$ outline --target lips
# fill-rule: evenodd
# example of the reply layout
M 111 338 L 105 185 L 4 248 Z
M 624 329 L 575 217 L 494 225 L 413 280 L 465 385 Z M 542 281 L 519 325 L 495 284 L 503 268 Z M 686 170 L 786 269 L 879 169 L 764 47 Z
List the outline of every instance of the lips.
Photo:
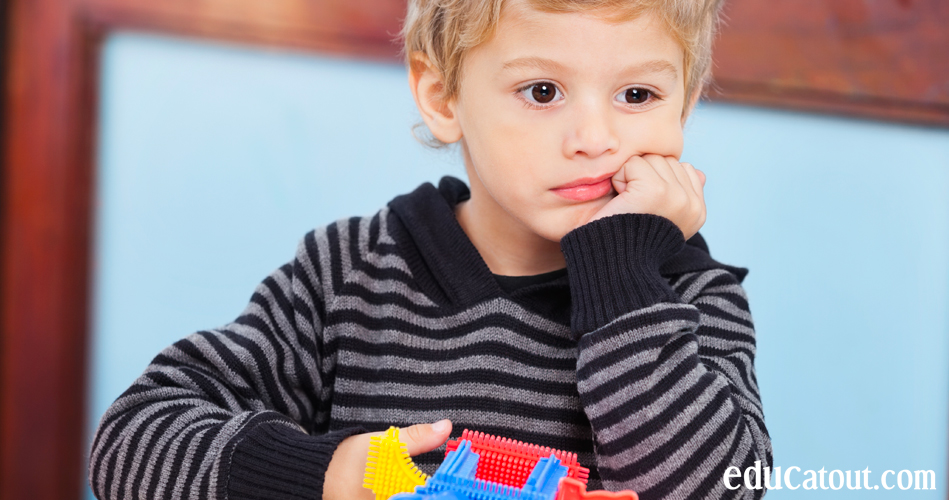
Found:
M 576 180 L 558 187 L 551 189 L 551 191 L 560 196 L 575 201 L 587 201 L 597 199 L 606 195 L 612 191 L 612 184 L 611 179 L 614 174 L 610 173 L 599 177 L 593 178 L 588 177 Z

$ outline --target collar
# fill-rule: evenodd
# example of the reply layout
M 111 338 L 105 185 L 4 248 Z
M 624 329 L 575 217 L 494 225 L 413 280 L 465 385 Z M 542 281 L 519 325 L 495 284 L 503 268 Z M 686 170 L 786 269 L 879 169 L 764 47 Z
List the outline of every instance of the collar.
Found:
M 475 303 L 504 293 L 485 262 L 456 219 L 454 212 L 455 205 L 470 198 L 470 189 L 460 178 L 447 175 L 441 178 L 437 188 L 429 182 L 423 183 L 412 192 L 395 197 L 388 205 L 401 223 L 411 241 L 397 231 L 393 236 L 405 254 L 407 263 L 423 289 L 436 297 L 441 297 L 449 303 L 459 305 Z M 697 232 L 679 252 L 660 265 L 660 272 L 664 277 L 716 268 L 725 269 L 736 275 L 742 282 L 749 269 L 725 265 L 711 258 L 705 239 Z
M 471 304 L 504 294 L 480 254 L 456 219 L 454 208 L 456 204 L 470 198 L 470 189 L 461 179 L 446 175 L 441 178 L 437 188 L 429 182 L 424 183 L 410 193 L 398 196 L 389 202 L 389 206 L 399 219 L 412 241 L 399 241 L 399 236 L 395 238 L 406 255 L 408 265 L 424 290 L 455 305 Z

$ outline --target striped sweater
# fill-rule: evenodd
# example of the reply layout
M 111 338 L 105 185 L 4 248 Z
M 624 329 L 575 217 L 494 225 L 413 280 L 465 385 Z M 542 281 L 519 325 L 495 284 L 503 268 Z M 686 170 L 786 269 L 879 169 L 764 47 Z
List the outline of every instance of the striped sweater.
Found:
M 754 369 L 755 334 L 742 281 L 748 270 L 715 262 L 700 234 L 687 241 L 670 220 L 650 214 L 618 214 L 573 229 L 560 240 L 568 271 L 516 287 L 501 287 L 455 218 L 453 206 L 471 196 L 466 183 L 445 175 L 437 188 L 429 182 L 396 198 L 373 215 L 338 220 L 305 234 L 293 259 L 262 281 L 238 319 L 218 329 L 197 332 L 164 349 L 101 418 L 91 449 L 89 481 L 99 499 L 164 498 L 239 499 L 320 499 L 325 471 L 337 443 L 351 434 L 450 418 L 455 437 L 465 428 L 575 452 L 591 472 L 590 489 L 636 489 L 643 499 L 760 498 L 764 491 L 727 490 L 722 480 L 726 467 L 771 466 L 772 456 Z M 445 455 L 443 447 L 414 458 L 420 468 L 431 474 Z

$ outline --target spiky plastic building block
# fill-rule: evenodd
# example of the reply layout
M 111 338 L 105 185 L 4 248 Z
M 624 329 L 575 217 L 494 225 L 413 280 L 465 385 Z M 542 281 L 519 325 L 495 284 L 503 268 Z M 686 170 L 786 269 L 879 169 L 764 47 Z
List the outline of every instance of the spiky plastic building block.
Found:
M 363 486 L 373 491 L 376 500 L 387 500 L 393 495 L 405 492 L 412 492 L 417 486 L 425 485 L 428 477 L 425 473 L 421 472 L 413 462 L 407 451 L 406 445 L 399 440 L 399 428 L 393 426 L 388 429 L 384 435 L 371 437 Z
M 445 460 L 430 479 L 413 464 L 404 444 L 399 441 L 399 428 L 391 427 L 384 436 L 372 437 L 364 486 L 374 491 L 377 500 L 638 500 L 637 494 L 629 490 L 619 492 L 597 491 L 586 492 L 586 486 L 589 470 L 578 465 L 575 454 L 465 430 L 460 439 L 449 441 Z M 533 462 L 525 479 L 518 486 L 479 478 L 479 472 L 486 467 L 485 454 L 493 457 L 492 472 L 486 473 L 515 482 L 520 475 L 519 471 Z M 558 454 L 566 458 L 568 464 L 563 464 Z M 581 477 L 570 477 L 571 472 Z
M 506 438 L 501 438 L 480 432 L 465 429 L 459 439 L 447 441 L 446 455 L 457 448 L 461 442 L 467 440 L 471 442 L 472 449 L 480 458 L 475 477 L 482 480 L 522 488 L 538 461 L 553 454 L 567 470 L 567 476 L 586 484 L 590 469 L 580 466 L 576 454 L 537 445 L 529 444 Z
M 417 488 L 414 493 L 404 493 L 393 496 L 390 500 L 507 500 L 511 499 L 526 500 L 553 500 L 558 493 L 559 481 L 566 476 L 568 469 L 553 455 L 539 459 L 528 476 L 523 487 L 516 487 L 478 479 L 475 472 L 481 468 L 479 453 L 472 451 L 472 441 L 462 440 L 455 448 L 447 454 L 446 459 L 425 485 Z
M 599 490 L 595 491 L 587 492 L 585 484 L 575 479 L 567 477 L 560 481 L 558 493 L 556 500 L 639 500 L 638 494 L 631 490 L 626 490 L 618 492 L 612 492 Z

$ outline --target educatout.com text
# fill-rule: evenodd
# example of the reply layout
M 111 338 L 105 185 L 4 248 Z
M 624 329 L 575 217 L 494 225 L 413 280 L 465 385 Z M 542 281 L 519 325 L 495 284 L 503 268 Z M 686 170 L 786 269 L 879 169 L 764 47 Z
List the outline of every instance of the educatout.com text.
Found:
M 800 489 L 809 490 L 840 490 L 845 488 L 851 490 L 890 490 L 897 489 L 936 490 L 934 470 L 886 470 L 881 474 L 875 473 L 868 468 L 863 470 L 851 471 L 834 470 L 828 471 L 823 468 L 819 470 L 802 470 L 794 465 L 782 471 L 782 467 L 761 467 L 760 461 L 756 461 L 755 465 L 742 471 L 736 466 L 727 467 L 722 480 L 727 489 L 735 490 L 744 485 L 747 489 L 758 490 L 764 488 L 778 490 L 786 488 L 792 490 Z

